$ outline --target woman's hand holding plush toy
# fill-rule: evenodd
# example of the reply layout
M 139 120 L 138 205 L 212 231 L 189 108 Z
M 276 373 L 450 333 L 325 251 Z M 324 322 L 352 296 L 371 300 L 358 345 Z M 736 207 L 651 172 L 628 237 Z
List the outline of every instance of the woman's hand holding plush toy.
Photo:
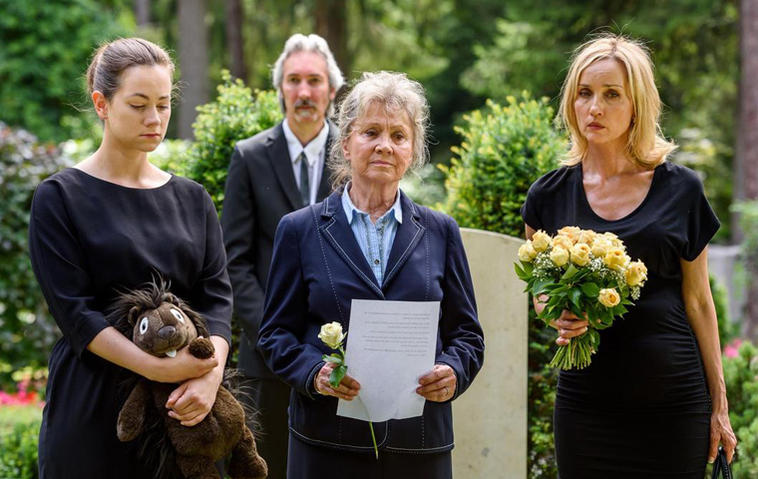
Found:
M 158 358 L 145 352 L 113 327 L 107 327 L 98 333 L 89 344 L 87 349 L 93 353 L 109 361 L 134 372 L 152 381 L 171 383 L 176 383 L 203 376 L 216 368 L 221 364 L 222 372 L 228 346 L 223 339 L 214 337 L 212 338 L 218 354 L 207 359 L 200 359 L 193 356 L 186 349 L 178 351 L 175 358 Z M 224 362 L 218 361 L 220 345 L 223 342 Z
M 211 410 L 216 398 L 219 386 L 222 382 L 226 357 L 228 353 L 228 344 L 223 338 L 212 335 L 210 339 L 213 343 L 216 351 L 215 356 L 224 361 L 219 361 L 218 365 L 202 376 L 187 380 L 171 393 L 166 404 L 167 409 L 171 409 L 168 414 L 172 418 L 179 420 L 183 426 L 194 426 L 203 420 Z M 188 353 L 189 348 L 184 348 L 177 352 L 177 359 L 182 352 L 195 359 Z

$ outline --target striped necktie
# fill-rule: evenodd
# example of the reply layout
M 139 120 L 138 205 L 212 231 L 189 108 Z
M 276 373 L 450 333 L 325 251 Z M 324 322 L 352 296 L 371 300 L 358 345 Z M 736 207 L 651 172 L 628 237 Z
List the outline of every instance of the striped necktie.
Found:
M 298 157 L 298 161 L 300 161 L 300 183 L 299 188 L 302 201 L 304 206 L 310 205 L 310 187 L 309 174 L 307 160 L 304 150 Z

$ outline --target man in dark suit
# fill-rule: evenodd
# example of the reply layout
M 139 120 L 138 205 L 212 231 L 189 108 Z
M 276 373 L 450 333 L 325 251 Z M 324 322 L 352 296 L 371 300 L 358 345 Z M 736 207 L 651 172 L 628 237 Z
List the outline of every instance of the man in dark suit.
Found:
M 272 77 L 286 118 L 281 123 L 237 144 L 231 159 L 225 191 L 225 197 L 221 221 L 228 258 L 228 270 L 233 289 L 235 313 L 242 327 L 239 352 L 239 368 L 246 378 L 245 383 L 250 394 L 248 401 L 259 412 L 258 419 L 263 433 L 258 450 L 269 465 L 269 478 L 284 478 L 286 474 L 287 443 L 288 439 L 287 409 L 289 401 L 289 387 L 272 374 L 255 348 L 263 310 L 264 293 L 271 260 L 273 241 L 278 222 L 285 214 L 321 200 L 329 194 L 330 173 L 324 166 L 329 153 L 330 140 L 336 136 L 336 127 L 326 119 L 337 91 L 344 83 L 343 77 L 325 40 L 317 35 L 295 34 L 287 40 L 283 51 L 274 65 Z

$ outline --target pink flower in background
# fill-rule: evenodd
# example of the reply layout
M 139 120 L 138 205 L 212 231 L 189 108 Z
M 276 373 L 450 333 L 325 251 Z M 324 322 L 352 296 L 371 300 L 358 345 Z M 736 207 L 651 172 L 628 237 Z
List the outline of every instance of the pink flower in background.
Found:
M 725 346 L 724 351 L 724 356 L 728 358 L 736 358 L 739 354 L 738 352 L 739 348 L 743 341 L 742 339 L 736 337 L 732 342 Z
M 0 405 L 27 405 L 40 404 L 40 399 L 38 393 L 35 391 L 29 391 L 28 389 L 30 381 L 26 378 L 18 383 L 18 392 L 14 393 L 8 393 L 0 390 Z

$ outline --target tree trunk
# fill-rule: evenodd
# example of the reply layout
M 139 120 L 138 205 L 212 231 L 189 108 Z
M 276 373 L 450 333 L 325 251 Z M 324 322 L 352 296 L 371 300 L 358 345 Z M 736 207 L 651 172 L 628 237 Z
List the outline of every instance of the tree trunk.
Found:
M 244 45 L 242 32 L 243 10 L 243 6 L 241 0 L 226 0 L 225 4 L 226 24 L 226 41 L 230 54 L 230 69 L 232 76 L 247 81 L 245 60 L 244 55 Z
M 755 80 L 758 76 L 758 6 L 758 0 L 741 0 L 740 23 L 741 74 L 739 96 L 739 112 L 735 172 L 735 199 L 758 201 L 758 85 Z M 753 274 L 748 280 L 747 302 L 745 307 L 744 326 L 746 334 L 753 339 L 758 339 L 758 302 L 753 300 L 758 297 L 758 264 L 754 264 L 747 267 L 748 274 Z M 745 251 L 744 256 L 752 258 L 754 262 L 758 262 L 758 252 Z M 744 232 L 740 231 L 735 221 L 735 240 L 742 241 Z
M 134 0 L 134 7 L 136 23 L 138 27 L 145 27 L 149 26 L 150 22 L 150 0 Z
M 178 124 L 178 137 L 186 139 L 192 139 L 193 133 L 191 126 L 196 116 L 196 107 L 208 101 L 209 82 L 208 75 L 208 36 L 207 27 L 205 22 L 206 8 L 205 0 L 178 0 L 178 21 L 179 25 L 178 44 L 179 68 L 180 68 L 182 85 L 179 105 Z
M 347 16 L 347 5 L 346 0 L 316 0 L 314 3 L 314 9 L 313 16 L 315 20 L 315 32 L 326 40 L 333 54 L 338 65 L 346 78 L 350 77 L 351 62 L 349 56 L 347 48 L 346 20 Z

